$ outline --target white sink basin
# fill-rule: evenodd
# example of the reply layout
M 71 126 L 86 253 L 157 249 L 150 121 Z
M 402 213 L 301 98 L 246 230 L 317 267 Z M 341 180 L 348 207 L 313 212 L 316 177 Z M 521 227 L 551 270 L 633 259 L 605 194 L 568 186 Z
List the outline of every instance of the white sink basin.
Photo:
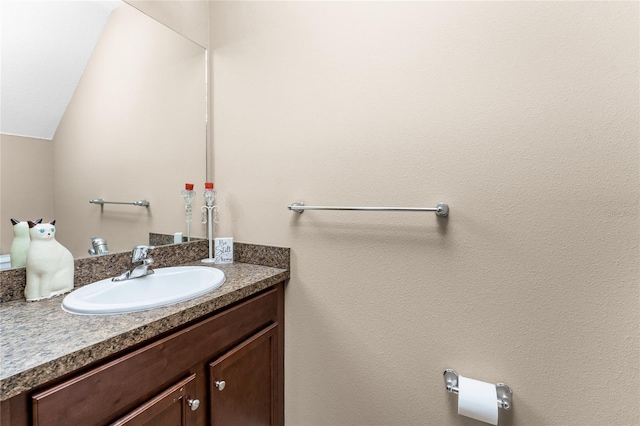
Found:
M 191 266 L 156 268 L 154 273 L 144 277 L 115 282 L 109 278 L 78 288 L 64 298 L 62 304 L 62 309 L 70 313 L 95 315 L 113 314 L 146 310 L 176 303 L 200 296 L 221 286 L 225 280 L 225 275 L 221 270 L 209 267 Z

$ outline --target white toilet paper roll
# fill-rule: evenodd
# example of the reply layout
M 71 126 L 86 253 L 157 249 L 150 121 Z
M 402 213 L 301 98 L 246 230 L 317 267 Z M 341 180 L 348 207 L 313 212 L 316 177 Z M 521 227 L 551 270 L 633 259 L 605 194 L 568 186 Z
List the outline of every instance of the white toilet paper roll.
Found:
M 460 376 L 458 382 L 459 395 L 458 393 L 458 414 L 488 423 L 494 425 L 498 425 L 498 417 L 497 394 L 495 384 L 480 381 Z

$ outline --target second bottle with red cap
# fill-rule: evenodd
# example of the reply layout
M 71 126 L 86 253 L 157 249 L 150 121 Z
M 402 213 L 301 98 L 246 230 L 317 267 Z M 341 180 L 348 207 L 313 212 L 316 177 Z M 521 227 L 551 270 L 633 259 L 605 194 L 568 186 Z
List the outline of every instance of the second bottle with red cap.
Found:
M 204 196 L 207 206 L 212 206 L 216 196 L 216 192 L 214 188 L 214 184 L 211 182 L 205 182 L 205 185 Z

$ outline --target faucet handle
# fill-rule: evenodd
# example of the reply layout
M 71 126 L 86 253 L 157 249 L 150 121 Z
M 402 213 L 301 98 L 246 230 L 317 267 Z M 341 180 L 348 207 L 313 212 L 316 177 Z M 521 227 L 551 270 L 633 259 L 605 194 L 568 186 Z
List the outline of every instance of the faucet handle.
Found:
M 140 245 L 136 245 L 132 250 L 132 262 L 137 262 L 142 261 L 146 259 L 148 254 L 148 250 L 156 248 L 154 246 Z

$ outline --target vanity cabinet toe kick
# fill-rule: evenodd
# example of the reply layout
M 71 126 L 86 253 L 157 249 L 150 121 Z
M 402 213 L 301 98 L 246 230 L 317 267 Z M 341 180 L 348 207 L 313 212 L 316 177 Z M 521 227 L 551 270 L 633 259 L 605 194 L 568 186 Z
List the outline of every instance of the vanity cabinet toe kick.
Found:
M 0 426 L 137 425 L 284 425 L 284 282 L 169 335 L 102 364 L 96 365 L 3 402 Z

